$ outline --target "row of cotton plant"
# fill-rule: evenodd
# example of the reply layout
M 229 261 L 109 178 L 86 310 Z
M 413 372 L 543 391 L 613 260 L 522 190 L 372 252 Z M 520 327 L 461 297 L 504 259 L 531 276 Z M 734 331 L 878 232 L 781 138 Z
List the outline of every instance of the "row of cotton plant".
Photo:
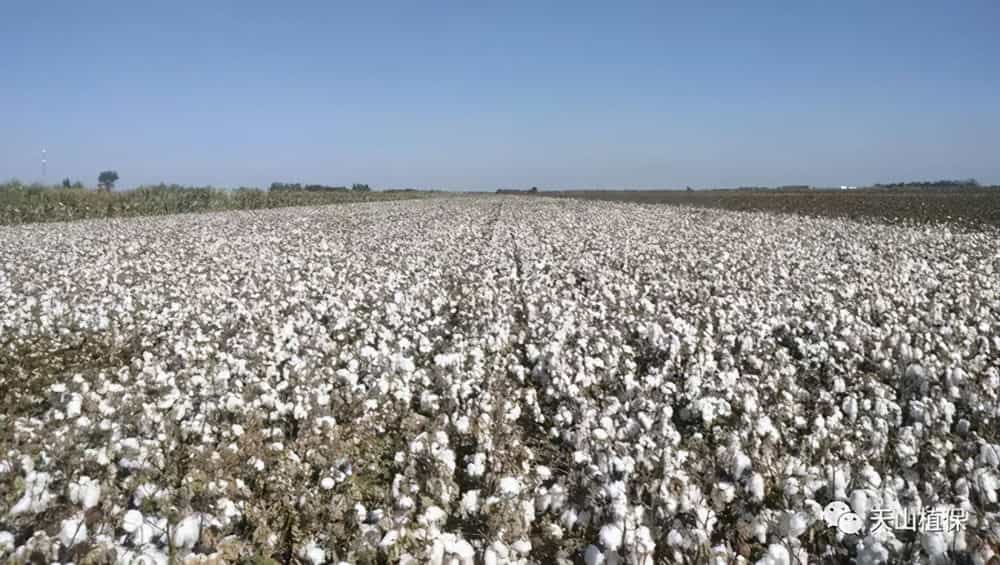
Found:
M 0 228 L 0 558 L 17 562 L 218 563 L 250 559 L 308 563 L 791 563 L 852 559 L 862 563 L 990 561 L 1000 544 L 1000 238 L 996 233 L 664 207 L 493 196 Z M 879 517 L 923 516 L 932 511 L 951 518 L 943 524 L 880 522 Z M 838 526 L 827 508 L 844 503 L 856 523 Z

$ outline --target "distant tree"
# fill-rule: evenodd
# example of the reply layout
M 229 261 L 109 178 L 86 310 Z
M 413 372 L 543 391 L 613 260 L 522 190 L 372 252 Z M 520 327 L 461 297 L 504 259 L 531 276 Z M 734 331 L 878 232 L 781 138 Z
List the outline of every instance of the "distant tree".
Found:
M 534 186 L 530 189 L 531 194 L 532 193 L 536 193 L 538 192 L 538 188 Z
M 352 185 L 351 190 L 353 191 L 362 192 L 366 192 L 370 191 L 370 186 L 366 184 L 362 184 L 356 183 Z
M 119 178 L 118 172 L 109 170 L 110 171 L 104 171 L 99 174 L 98 183 L 100 188 L 106 191 L 110 191 L 114 186 L 114 184 Z
M 311 192 L 345 192 L 348 190 L 347 187 L 341 186 L 334 186 L 315 184 L 311 184 L 309 185 L 305 185 L 304 190 Z
M 72 183 L 71 188 L 76 189 L 83 189 L 84 187 L 83 183 L 81 181 L 77 180 Z
M 977 188 L 981 187 L 980 183 L 974 178 L 956 180 L 944 179 L 933 181 L 912 181 L 888 183 L 877 183 L 873 186 L 881 188 Z
M 72 187 L 72 183 L 70 179 L 68 177 L 63 179 L 61 184 L 63 188 L 68 189 Z
M 270 186 L 270 191 L 297 191 L 302 190 L 301 184 L 297 183 L 289 183 L 273 182 Z
M 23 182 L 16 178 L 13 178 L 8 181 L 2 184 L 3 188 L 8 189 L 19 189 L 23 188 Z
M 694 189 L 690 186 L 687 186 L 686 189 L 687 192 L 692 192 L 693 190 Z

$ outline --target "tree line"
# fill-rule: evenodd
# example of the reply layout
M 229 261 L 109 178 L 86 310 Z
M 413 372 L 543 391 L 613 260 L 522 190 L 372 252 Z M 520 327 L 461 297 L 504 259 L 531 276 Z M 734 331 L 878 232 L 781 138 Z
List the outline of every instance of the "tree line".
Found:
M 369 192 L 371 189 L 368 184 L 355 183 L 349 188 L 345 186 L 332 186 L 317 184 L 285 183 L 278 182 L 272 182 L 268 190 L 273 192 L 290 191 L 325 192 L 346 192 L 350 191 L 359 192 Z
M 873 186 L 880 188 L 980 188 L 982 185 L 973 177 L 968 179 L 959 179 L 957 180 L 947 179 L 932 181 L 908 181 L 889 183 L 878 183 Z

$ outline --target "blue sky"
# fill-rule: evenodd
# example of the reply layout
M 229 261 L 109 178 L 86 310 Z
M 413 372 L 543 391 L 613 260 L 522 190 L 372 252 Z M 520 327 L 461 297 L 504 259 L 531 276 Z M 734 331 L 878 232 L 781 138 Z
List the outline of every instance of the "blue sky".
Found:
M 266 185 L 273 181 L 458 189 L 537 186 L 545 188 L 635 188 L 798 184 L 833 185 L 916 179 L 973 177 L 1000 184 L 1000 2 L 968 0 L 593 2 L 574 0 L 304 2 L 202 1 L 153 2 L 71 1 L 31 2 L 0 2 L 0 178 L 40 179 L 40 150 L 47 149 L 49 182 L 72 176 L 93 185 L 100 170 L 117 169 L 122 187 L 157 182 L 223 186 Z

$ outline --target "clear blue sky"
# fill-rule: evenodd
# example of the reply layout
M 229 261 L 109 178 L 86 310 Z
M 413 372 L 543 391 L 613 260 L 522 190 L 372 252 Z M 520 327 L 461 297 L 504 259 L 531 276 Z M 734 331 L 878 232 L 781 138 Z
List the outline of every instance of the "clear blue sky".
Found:
M 337 184 L 365 182 L 377 187 L 484 189 L 524 186 L 614 188 L 806 184 L 835 185 L 914 179 L 971 177 L 1000 184 L 1000 1 L 952 0 L 602 2 L 537 0 L 317 2 L 185 1 L 11 1 L 0 2 L 0 178 L 39 179 L 41 149 L 48 151 L 48 181 L 72 176 L 93 185 L 100 169 L 116 168 L 125 187 L 161 181 L 216 186 L 266 185 L 275 180 Z

